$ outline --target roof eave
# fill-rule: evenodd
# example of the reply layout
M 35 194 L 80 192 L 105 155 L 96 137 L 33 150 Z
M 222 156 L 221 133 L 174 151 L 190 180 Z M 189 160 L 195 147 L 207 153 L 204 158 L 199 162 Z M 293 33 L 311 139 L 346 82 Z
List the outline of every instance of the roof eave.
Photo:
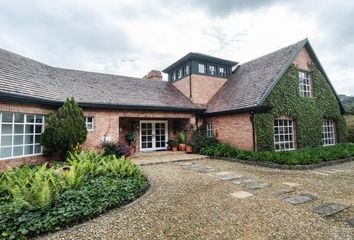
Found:
M 226 115 L 244 113 L 258 113 L 267 112 L 272 108 L 268 106 L 253 106 L 251 107 L 247 107 L 243 108 L 226 110 L 222 111 L 212 112 L 205 112 L 204 115 L 208 117 L 209 116 L 215 116 Z

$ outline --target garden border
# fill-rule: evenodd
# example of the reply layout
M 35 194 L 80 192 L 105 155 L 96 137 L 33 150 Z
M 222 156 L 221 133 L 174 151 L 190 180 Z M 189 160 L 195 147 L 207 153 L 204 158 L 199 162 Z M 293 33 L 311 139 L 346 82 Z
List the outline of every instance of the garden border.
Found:
M 347 162 L 354 161 L 354 157 L 344 159 L 340 159 L 329 161 L 314 164 L 302 165 L 286 165 L 274 163 L 269 161 L 251 160 L 247 160 L 235 158 L 227 157 L 216 157 L 212 156 L 211 159 L 217 159 L 240 163 L 245 164 L 258 166 L 271 168 L 275 169 L 292 170 L 307 170 L 319 168 L 327 166 L 329 166 Z

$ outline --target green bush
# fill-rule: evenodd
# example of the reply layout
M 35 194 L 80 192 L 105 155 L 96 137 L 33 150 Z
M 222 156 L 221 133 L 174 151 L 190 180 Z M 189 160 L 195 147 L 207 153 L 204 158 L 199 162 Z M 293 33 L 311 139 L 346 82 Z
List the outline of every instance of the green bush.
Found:
M 354 143 L 354 115 L 350 115 L 346 117 L 347 124 L 348 128 L 348 138 L 347 136 L 348 141 Z
M 41 143 L 44 147 L 45 154 L 53 156 L 57 155 L 63 161 L 69 152 L 72 151 L 77 144 L 82 144 L 86 140 L 87 132 L 83 111 L 75 101 L 74 98 L 68 98 L 65 102 L 62 107 L 57 110 L 56 112 L 50 113 L 46 119 L 46 126 L 40 140 Z
M 127 158 L 131 156 L 131 151 L 132 147 L 130 147 L 130 146 L 120 142 L 115 143 L 113 142 L 104 142 L 102 145 L 103 151 L 103 155 L 106 156 L 110 155 L 114 155 L 119 158 L 122 157 L 122 156 Z
M 148 187 L 148 182 L 138 167 L 132 164 L 130 160 L 123 158 L 117 158 L 113 155 L 105 157 L 93 152 L 88 153 L 71 154 L 64 168 L 53 167 L 47 169 L 46 166 L 30 168 L 26 166 L 14 169 L 1 175 L 0 182 L 0 239 L 22 239 L 55 230 L 93 217 L 114 206 L 119 206 L 132 200 L 144 192 Z
M 219 143 L 219 142 L 216 136 L 209 137 L 207 134 L 205 127 L 202 126 L 197 129 L 193 131 L 190 141 L 190 142 L 193 147 L 193 151 L 197 152 L 198 154 L 201 150 L 202 149 Z
M 305 148 L 297 150 L 291 151 L 287 151 L 277 152 L 273 151 L 257 152 L 247 151 L 238 149 L 227 144 L 217 144 L 212 146 L 206 147 L 202 149 L 201 153 L 207 155 L 214 157 L 225 157 L 241 159 L 247 160 L 264 161 L 274 162 L 279 164 L 294 165 L 305 165 L 317 163 L 339 159 L 343 159 L 347 158 L 354 157 L 354 144 L 347 143 L 345 144 L 338 144 L 334 146 L 321 147 L 313 148 Z

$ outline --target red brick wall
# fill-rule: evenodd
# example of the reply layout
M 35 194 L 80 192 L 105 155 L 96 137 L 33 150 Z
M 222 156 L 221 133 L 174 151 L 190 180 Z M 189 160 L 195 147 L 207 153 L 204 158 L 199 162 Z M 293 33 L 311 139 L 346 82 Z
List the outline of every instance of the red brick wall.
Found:
M 211 122 L 213 126 L 213 130 L 214 134 L 217 134 L 217 138 L 223 143 L 227 143 L 244 150 L 253 150 L 253 135 L 252 124 L 250 120 L 251 114 L 245 113 L 243 114 L 237 114 L 218 116 L 209 117 L 206 121 Z
M 302 48 L 304 49 L 301 49 L 297 57 L 294 59 L 293 64 L 297 66 L 297 68 L 298 68 L 305 71 L 310 71 L 308 65 L 312 63 L 312 60 L 306 48 Z
M 202 104 L 207 104 L 208 102 L 215 94 L 224 84 L 227 80 L 223 78 L 214 77 L 196 74 L 192 74 L 191 78 L 192 96 L 191 100 L 195 103 Z M 186 77 L 175 82 L 172 84 L 180 91 L 189 98 L 190 96 L 190 87 L 189 76 Z

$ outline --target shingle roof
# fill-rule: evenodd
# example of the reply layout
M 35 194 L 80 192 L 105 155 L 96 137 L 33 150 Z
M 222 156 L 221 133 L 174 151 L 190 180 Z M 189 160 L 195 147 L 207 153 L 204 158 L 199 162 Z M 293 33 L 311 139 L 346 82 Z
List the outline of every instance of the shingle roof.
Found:
M 245 109 L 258 106 L 276 81 L 285 71 L 294 57 L 302 47 L 309 41 L 306 39 L 261 57 L 242 64 L 237 67 L 235 72 L 231 75 L 229 79 L 213 97 L 209 102 L 207 106 L 208 108 L 207 113 L 221 112 L 225 112 L 238 109 Z
M 46 101 L 63 102 L 67 98 L 73 96 L 79 103 L 90 104 L 96 104 L 120 106 L 127 106 L 133 109 L 142 107 L 151 108 L 167 109 L 193 110 L 204 109 L 201 106 L 194 104 L 171 84 L 167 82 L 163 81 L 143 79 L 114 75 L 83 71 L 65 69 L 52 67 L 47 65 L 5 50 L 0 49 L 0 94 L 11 94 L 19 96 L 30 97 Z

